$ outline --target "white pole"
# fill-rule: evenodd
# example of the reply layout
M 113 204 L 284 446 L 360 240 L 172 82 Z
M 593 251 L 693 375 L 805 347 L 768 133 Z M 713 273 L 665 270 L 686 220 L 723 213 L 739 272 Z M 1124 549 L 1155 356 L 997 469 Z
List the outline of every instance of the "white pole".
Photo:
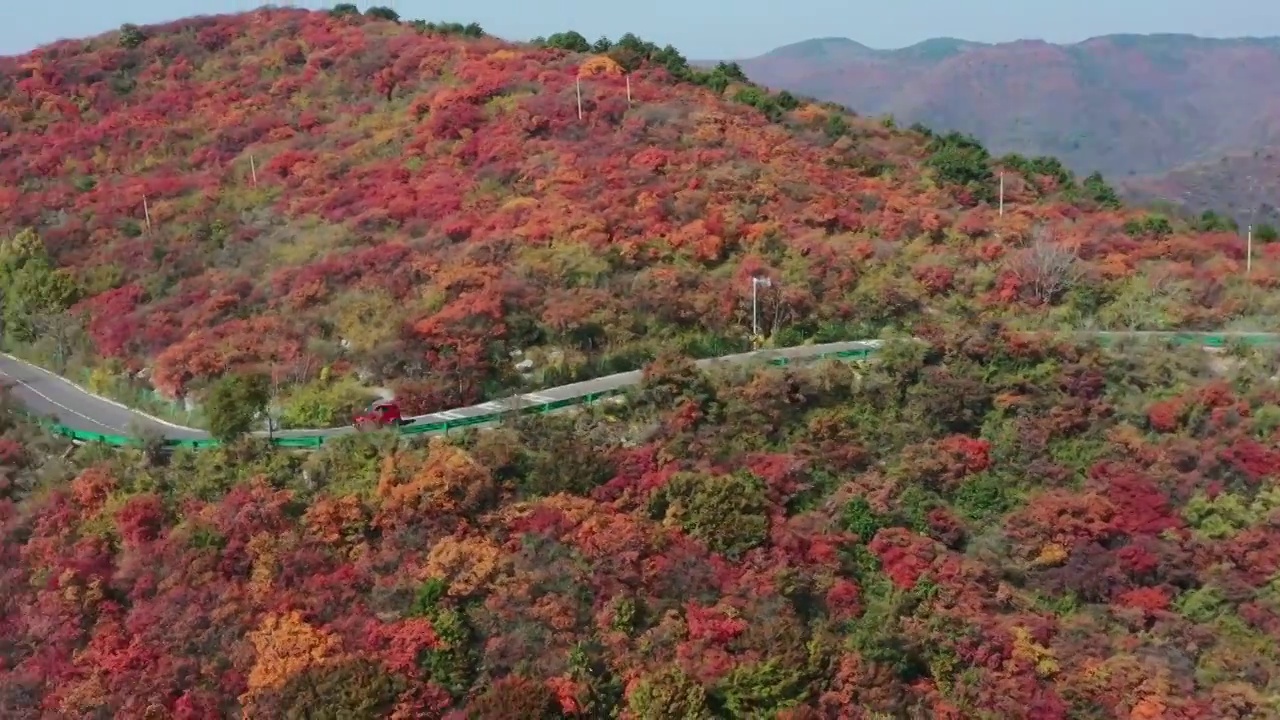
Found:
M 1004 174 L 1002 170 L 999 175 L 999 214 L 1002 218 L 1004 214 Z
M 256 163 L 253 155 L 251 154 L 250 158 L 251 172 L 251 177 L 253 186 L 256 187 L 257 183 L 256 168 Z
M 576 82 L 577 104 L 578 119 L 582 120 L 583 116 L 582 103 L 582 98 L 580 78 L 577 78 Z
M 632 102 L 632 95 L 631 88 L 630 75 L 629 72 L 626 76 L 626 87 L 628 104 L 630 105 Z
M 1247 232 L 1247 248 L 1246 271 L 1247 276 L 1251 274 L 1252 256 L 1252 225 L 1249 225 Z
M 752 277 L 752 314 L 753 330 L 752 337 L 753 343 L 759 335 L 758 322 L 758 309 L 757 292 L 759 279 Z
M 752 277 L 752 313 L 753 343 L 760 334 L 760 330 L 758 320 L 758 287 L 762 286 L 767 287 L 772 287 L 772 280 L 768 278 Z
M 151 231 L 152 225 L 151 220 L 149 212 L 149 207 L 146 195 L 143 196 L 144 215 L 147 229 Z

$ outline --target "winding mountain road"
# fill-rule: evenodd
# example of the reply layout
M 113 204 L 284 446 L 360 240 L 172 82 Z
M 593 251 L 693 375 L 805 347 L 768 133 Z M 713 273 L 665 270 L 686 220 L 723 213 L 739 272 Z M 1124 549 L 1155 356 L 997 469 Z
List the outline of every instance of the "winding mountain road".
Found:
M 31 412 L 76 430 L 110 435 L 133 436 L 140 428 L 177 441 L 206 440 L 211 438 L 206 431 L 171 423 L 99 396 L 54 373 L 6 354 L 0 354 L 0 383 L 10 385 L 10 393 Z M 460 408 L 407 418 L 412 425 L 464 420 L 468 418 L 602 393 L 637 384 L 641 377 L 641 371 L 631 371 Z M 701 360 L 696 364 L 703 368 L 755 362 L 764 363 L 780 358 L 799 360 L 851 350 L 873 350 L 881 345 L 881 340 L 857 340 L 748 352 Z M 1197 338 L 1241 338 L 1256 344 L 1280 344 L 1280 333 L 1081 332 L 1077 335 L 1115 339 L 1176 337 L 1189 342 Z M 356 432 L 352 426 L 338 428 L 285 430 L 273 433 L 276 438 L 332 437 Z M 267 436 L 265 430 L 254 435 Z
M 132 436 L 141 428 L 173 440 L 206 440 L 211 438 L 206 431 L 171 423 L 99 396 L 54 373 L 6 354 L 0 354 L 0 383 L 10 384 L 10 392 L 32 413 L 49 418 L 71 429 L 110 435 Z M 460 408 L 406 418 L 412 425 L 462 420 L 472 417 L 602 393 L 637 384 L 641 377 L 641 371 L 631 371 Z M 847 350 L 874 349 L 882 343 L 878 340 L 841 342 L 754 351 L 697 361 L 699 367 L 710 368 L 719 365 L 769 361 L 778 358 L 797 360 Z M 272 433 L 277 438 L 331 437 L 356 432 L 352 426 L 338 428 L 283 430 Z M 257 431 L 254 435 L 267 436 L 266 431 Z

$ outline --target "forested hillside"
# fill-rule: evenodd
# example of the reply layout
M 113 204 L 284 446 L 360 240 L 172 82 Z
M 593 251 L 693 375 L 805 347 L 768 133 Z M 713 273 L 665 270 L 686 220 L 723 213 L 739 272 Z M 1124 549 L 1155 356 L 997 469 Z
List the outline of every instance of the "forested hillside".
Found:
M 625 414 L 542 419 L 413 447 L 373 435 L 355 436 L 311 456 L 287 456 L 248 444 L 150 466 L 143 457 L 83 449 L 68 458 L 7 416 L 0 442 L 5 480 L 0 489 L 0 712 L 4 717 L 369 718 L 799 718 L 1277 718 L 1280 540 L 1277 534 L 1280 406 L 1274 356 L 1215 357 L 1194 348 L 1100 348 L 1013 339 L 990 328 L 886 345 L 879 363 L 706 376 L 674 356 L 651 366 Z
M 994 158 L 961 136 L 934 136 L 752 87 L 734 65 L 693 71 L 674 48 L 657 48 L 632 36 L 591 44 L 570 32 L 524 47 L 484 36 L 481 28 L 398 23 L 383 16 L 269 9 L 248 14 L 201 18 L 64 42 L 0 63 L 0 226 L 10 235 L 0 267 L 12 279 L 4 317 L 9 345 L 106 393 L 172 413 L 164 398 L 194 399 L 224 372 L 270 373 L 286 425 L 340 424 L 373 384 L 391 384 L 410 413 L 455 407 L 509 391 L 635 367 L 669 345 L 703 357 L 750 346 L 752 275 L 777 281 L 761 291 L 762 334 L 775 343 L 873 336 L 886 326 L 908 327 L 921 317 L 1010 317 L 1025 325 L 1209 329 L 1273 312 L 1267 295 L 1249 293 L 1238 277 L 1242 249 L 1231 234 L 1195 234 L 1175 223 L 1118 210 L 1105 180 L 1075 178 L 1052 159 Z M 1255 264 L 1254 286 L 1275 281 L 1270 257 Z M 998 215 L 996 174 L 1004 171 L 1007 213 Z

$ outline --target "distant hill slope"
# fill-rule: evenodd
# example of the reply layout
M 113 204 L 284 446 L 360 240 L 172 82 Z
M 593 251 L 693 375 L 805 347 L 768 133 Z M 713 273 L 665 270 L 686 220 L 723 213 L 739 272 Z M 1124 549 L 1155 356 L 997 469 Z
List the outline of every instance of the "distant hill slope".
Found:
M 739 63 L 756 82 L 845 104 L 859 112 L 876 115 L 891 114 L 905 125 L 916 121 L 940 130 L 957 130 L 973 134 L 996 151 L 1056 155 L 1079 173 L 1099 170 L 1110 177 L 1163 172 L 1193 162 L 1214 161 L 1225 155 L 1280 143 L 1280 96 L 1271 91 L 1280 84 L 1280 39 L 1208 39 L 1182 35 L 1112 35 L 1063 46 L 1033 40 L 991 45 L 941 38 L 896 50 L 873 50 L 851 40 L 835 38 L 808 40 Z
M 1215 161 L 1188 165 L 1161 175 L 1128 178 L 1120 183 L 1124 195 L 1135 202 L 1166 202 L 1197 215 L 1209 210 L 1234 218 L 1242 227 L 1250 223 L 1280 227 L 1280 169 L 1280 147 L 1269 147 L 1250 153 L 1233 154 Z

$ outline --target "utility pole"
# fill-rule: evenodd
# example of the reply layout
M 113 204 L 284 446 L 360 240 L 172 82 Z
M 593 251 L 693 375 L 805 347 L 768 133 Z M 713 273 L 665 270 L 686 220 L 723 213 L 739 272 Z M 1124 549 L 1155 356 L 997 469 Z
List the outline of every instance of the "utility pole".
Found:
M 1002 170 L 999 174 L 999 216 L 1003 217 L 1004 213 L 1004 173 Z
M 1250 224 L 1247 229 L 1246 256 L 1246 277 L 1251 276 L 1252 256 L 1252 225 Z
M 1256 219 L 1258 204 L 1253 197 L 1257 187 L 1258 181 L 1255 176 L 1251 175 L 1247 178 L 1249 181 L 1249 191 L 1247 200 L 1250 204 L 1250 217 L 1246 235 L 1246 277 L 1249 277 L 1251 273 L 1252 257 L 1252 227 Z
M 576 80 L 577 107 L 578 119 L 583 120 L 582 100 L 581 85 L 581 79 L 579 76 Z
M 250 159 L 251 176 L 252 184 L 256 188 L 258 181 L 256 173 L 256 164 L 254 156 L 251 154 L 249 159 Z
M 752 277 L 752 314 L 753 340 L 760 335 L 758 316 L 758 288 L 761 286 L 768 287 L 772 287 L 772 281 L 768 278 Z
M 630 73 L 626 73 L 626 86 L 628 105 L 632 105 L 632 93 L 631 88 Z
M 144 215 L 146 227 L 149 232 L 152 228 L 151 217 L 149 211 L 149 207 L 146 195 L 143 195 L 143 201 Z

